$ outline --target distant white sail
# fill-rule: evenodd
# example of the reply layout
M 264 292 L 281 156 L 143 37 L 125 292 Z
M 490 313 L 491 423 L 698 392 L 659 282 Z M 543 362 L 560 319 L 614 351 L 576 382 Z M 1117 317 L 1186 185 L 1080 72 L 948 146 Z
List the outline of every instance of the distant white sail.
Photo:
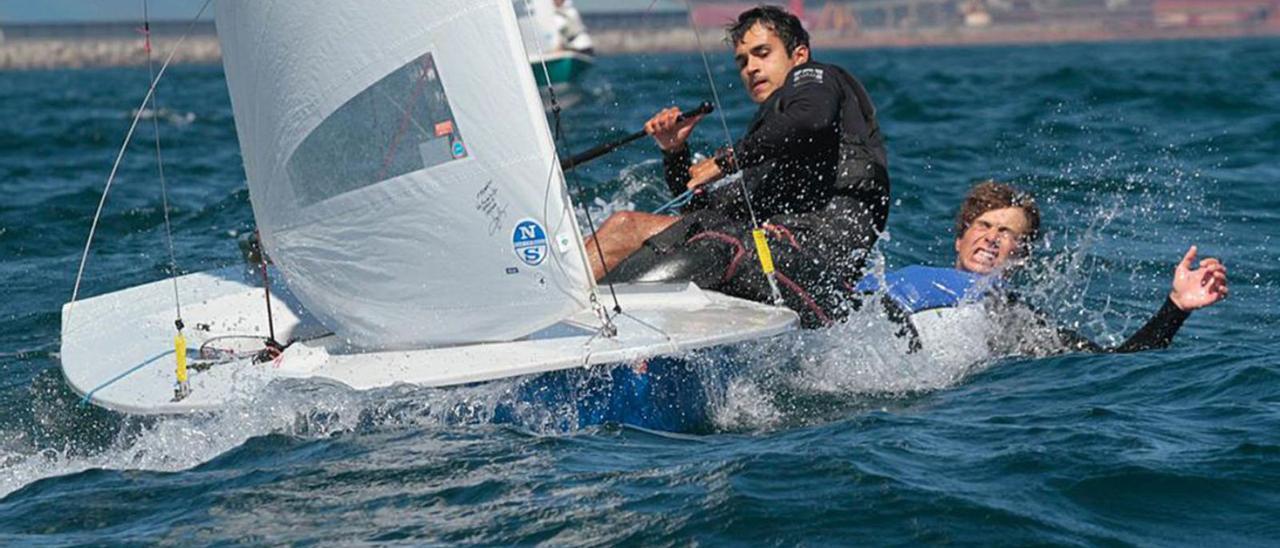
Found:
M 511 0 L 518 18 L 525 48 L 532 58 L 537 57 L 540 53 L 544 55 L 558 50 L 563 47 L 560 31 L 556 18 L 556 11 L 553 0 Z
M 265 247 L 305 307 L 339 335 L 365 348 L 397 348 L 512 339 L 534 332 L 588 306 L 593 283 L 583 263 L 582 245 L 510 0 L 392 0 L 379 2 L 219 0 L 216 21 L 254 212 Z

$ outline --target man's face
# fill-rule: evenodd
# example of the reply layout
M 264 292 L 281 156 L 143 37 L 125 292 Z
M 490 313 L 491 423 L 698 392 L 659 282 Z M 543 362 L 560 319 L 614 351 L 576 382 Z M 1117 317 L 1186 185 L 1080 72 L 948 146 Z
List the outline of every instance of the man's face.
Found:
M 987 274 L 1006 266 L 1010 259 L 1021 246 L 1023 237 L 1031 227 L 1024 210 L 1018 207 L 1008 207 L 985 212 L 976 218 L 956 241 L 957 260 L 956 265 L 958 269 L 979 274 Z
M 749 95 L 754 102 L 762 103 L 784 84 L 787 75 L 793 67 L 806 63 L 809 59 L 809 50 L 807 46 L 797 46 L 791 55 L 787 54 L 785 45 L 774 31 L 756 22 L 745 34 L 742 40 L 735 45 L 735 60 L 740 72 L 740 76 Z

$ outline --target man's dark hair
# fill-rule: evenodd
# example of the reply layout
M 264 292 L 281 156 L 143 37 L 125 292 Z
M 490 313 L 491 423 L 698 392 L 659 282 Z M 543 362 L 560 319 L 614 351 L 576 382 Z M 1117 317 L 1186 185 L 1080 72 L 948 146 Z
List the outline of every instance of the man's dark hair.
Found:
M 1033 196 L 1015 187 L 992 180 L 989 180 L 976 185 L 970 190 L 963 203 L 957 216 L 955 225 L 956 237 L 960 238 L 973 222 L 980 216 L 989 211 L 1011 207 L 1022 208 L 1028 222 L 1028 230 L 1021 240 L 1026 244 L 1035 240 L 1039 236 L 1040 212 Z
M 731 24 L 726 27 L 729 43 L 734 46 L 742 42 L 747 32 L 757 23 L 774 32 L 785 46 L 788 57 L 792 56 L 796 48 L 802 45 L 808 47 L 810 39 L 808 34 L 797 17 L 783 8 L 771 5 L 761 5 L 746 11 L 740 14 L 736 23 Z

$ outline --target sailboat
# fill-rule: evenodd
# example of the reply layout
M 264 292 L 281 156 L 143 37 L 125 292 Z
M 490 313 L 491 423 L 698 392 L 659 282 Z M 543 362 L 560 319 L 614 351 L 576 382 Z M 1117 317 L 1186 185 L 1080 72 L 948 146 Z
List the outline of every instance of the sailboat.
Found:
M 536 83 L 540 86 L 566 84 L 575 80 L 594 65 L 593 42 L 571 1 L 567 0 L 558 9 L 553 0 L 512 0 L 518 18 L 529 60 L 534 72 Z
M 259 268 L 236 266 L 190 274 L 67 303 L 62 310 L 61 367 L 70 386 L 92 404 L 132 414 L 171 414 L 213 411 L 277 379 L 305 379 L 363 390 L 402 384 L 443 388 L 514 378 L 530 401 L 579 397 L 573 388 L 556 387 L 583 370 L 616 382 L 586 406 L 582 421 L 615 421 L 668 430 L 687 429 L 706 403 L 685 357 L 785 333 L 798 325 L 794 312 L 680 284 L 597 286 L 589 271 L 582 236 L 510 0 L 388 0 L 383 2 L 219 0 L 215 19 L 252 206 L 265 257 Z

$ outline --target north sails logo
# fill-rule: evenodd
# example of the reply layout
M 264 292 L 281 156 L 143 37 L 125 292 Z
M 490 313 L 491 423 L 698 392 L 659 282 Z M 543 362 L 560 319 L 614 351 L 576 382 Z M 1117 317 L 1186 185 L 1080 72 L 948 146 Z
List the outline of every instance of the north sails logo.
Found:
M 536 266 L 542 263 L 547 254 L 548 249 L 547 234 L 541 225 L 532 219 L 526 219 L 517 224 L 512 237 L 514 251 L 521 261 L 530 266 Z

